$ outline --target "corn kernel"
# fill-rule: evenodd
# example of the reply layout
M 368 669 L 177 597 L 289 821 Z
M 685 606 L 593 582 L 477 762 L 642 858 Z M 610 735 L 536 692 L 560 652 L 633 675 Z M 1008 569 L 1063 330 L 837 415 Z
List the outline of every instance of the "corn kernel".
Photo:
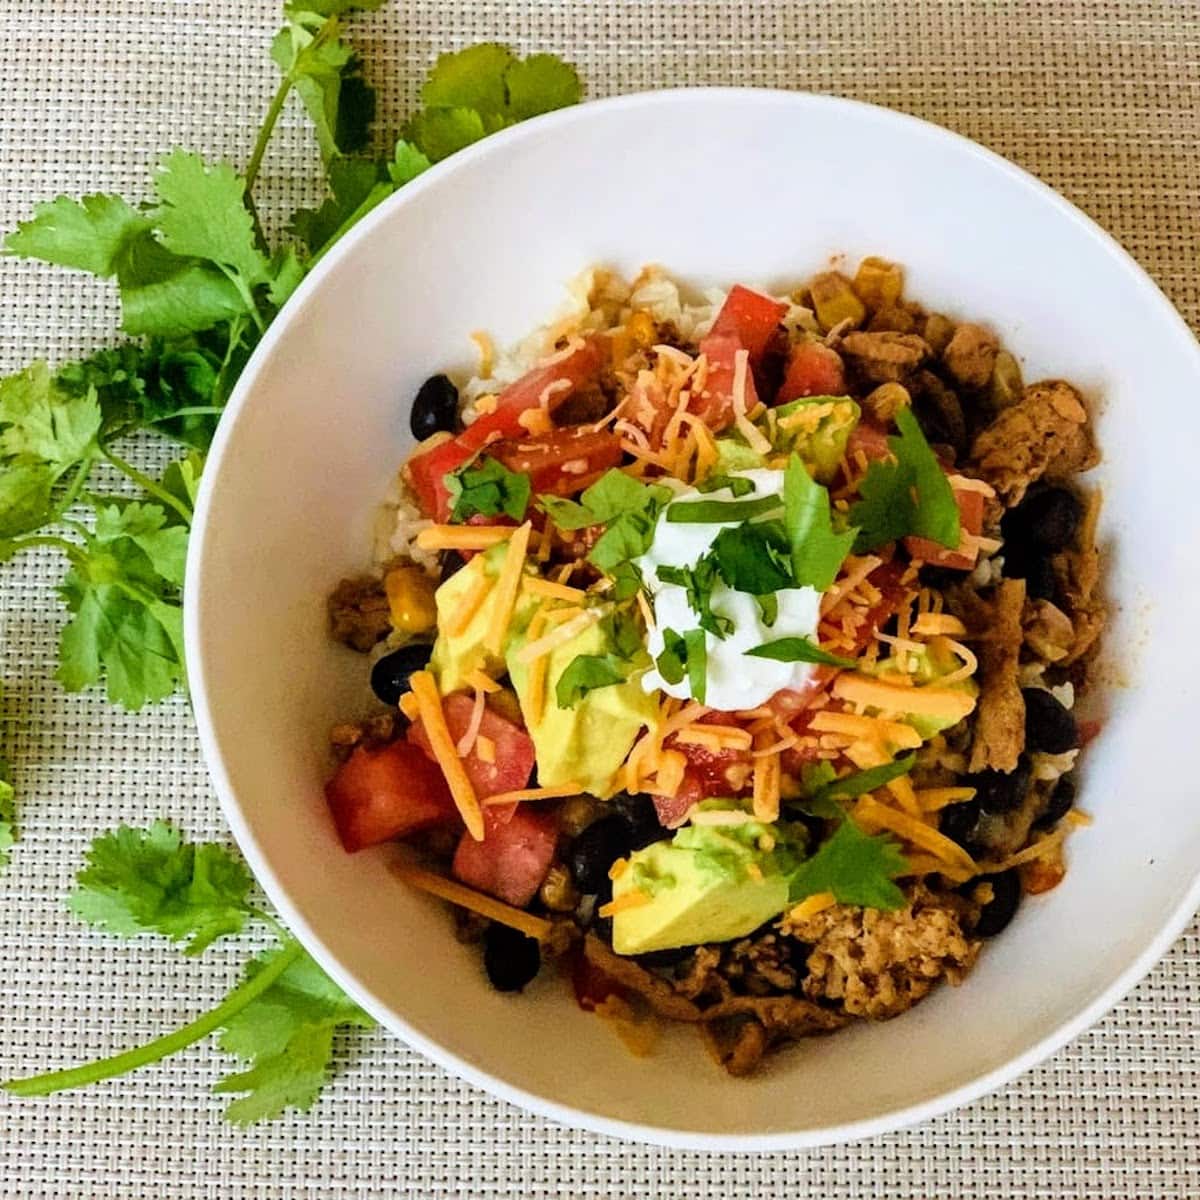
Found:
M 942 314 L 932 313 L 927 317 L 923 332 L 923 337 L 936 355 L 941 355 L 952 338 L 955 331 L 955 324 Z
M 994 407 L 999 410 L 1012 406 L 1023 397 L 1023 381 L 1020 367 L 1013 355 L 1007 351 L 1001 349 L 996 356 L 991 381 L 991 396 Z
M 653 345 L 658 339 L 656 322 L 649 312 L 640 310 L 633 313 L 629 319 L 626 327 L 629 334 L 635 344 L 643 348 L 647 348 Z
M 892 422 L 900 408 L 911 405 L 911 396 L 907 389 L 898 382 L 885 382 L 874 389 L 865 399 L 864 403 L 867 408 L 879 421 L 888 424 Z
M 436 628 L 437 613 L 434 595 L 434 583 L 422 568 L 414 566 L 400 566 L 388 571 L 384 581 L 392 624 L 397 631 L 412 634 L 426 633 Z
M 810 290 L 814 310 L 821 328 L 826 332 L 847 321 L 854 327 L 861 325 L 866 315 L 866 308 L 853 290 L 849 280 L 839 272 L 827 272 L 817 276 L 811 281 Z
M 899 301 L 903 288 L 903 269 L 896 264 L 875 256 L 870 256 L 862 260 L 854 279 L 854 289 L 870 310 L 874 311 L 895 306 Z

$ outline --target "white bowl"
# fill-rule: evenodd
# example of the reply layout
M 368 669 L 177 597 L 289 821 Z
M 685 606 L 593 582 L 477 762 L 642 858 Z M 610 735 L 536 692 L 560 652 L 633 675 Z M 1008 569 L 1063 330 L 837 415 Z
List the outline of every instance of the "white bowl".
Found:
M 432 170 L 364 220 L 313 272 L 269 331 L 241 379 L 208 461 L 188 563 L 187 651 L 202 742 L 227 817 L 253 869 L 290 926 L 327 970 L 386 1027 L 452 1071 L 513 1102 L 572 1125 L 667 1145 L 713 1149 L 782 1149 L 833 1142 L 896 1128 L 966 1102 L 1026 1069 L 1100 1017 L 1166 950 L 1197 905 L 1200 822 L 1195 775 L 1196 634 L 1193 617 L 1200 558 L 1189 549 L 1200 422 L 1200 351 L 1183 322 L 1141 269 L 1089 219 L 1028 175 L 964 139 L 900 114 L 827 97 L 762 91 L 696 90 L 627 97 L 551 115 L 490 139 Z M 1067 880 L 1050 895 L 1029 901 L 960 989 L 942 988 L 903 1018 L 800 1044 L 751 1081 L 726 1078 L 687 1029 L 670 1034 L 654 1057 L 636 1059 L 550 975 L 520 998 L 490 990 L 475 950 L 456 943 L 443 905 L 405 889 L 387 872 L 388 847 L 350 857 L 340 850 L 322 800 L 329 726 L 370 707 L 364 660 L 327 640 L 324 602 L 332 583 L 368 563 L 372 515 L 409 447 L 409 400 L 427 374 L 471 365 L 467 333 L 485 327 L 501 341 L 521 336 L 559 304 L 563 282 L 594 261 L 632 271 L 652 260 L 698 284 L 741 282 L 776 286 L 801 279 L 837 255 L 881 254 L 906 264 L 910 295 L 941 311 L 990 323 L 1023 360 L 1027 378 L 1066 376 L 1099 403 L 1109 587 L 1117 609 L 1106 639 L 1119 668 L 1102 737 L 1087 751 L 1082 804 L 1097 822 L 1071 839 Z

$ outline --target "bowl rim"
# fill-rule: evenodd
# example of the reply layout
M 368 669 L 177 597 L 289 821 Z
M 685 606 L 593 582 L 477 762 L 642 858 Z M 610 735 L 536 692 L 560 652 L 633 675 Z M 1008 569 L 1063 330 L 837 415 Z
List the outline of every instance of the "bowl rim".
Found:
M 328 974 L 379 1023 L 452 1074 L 531 1113 L 606 1136 L 680 1150 L 762 1152 L 804 1149 L 849 1142 L 903 1129 L 974 1101 L 1030 1070 L 1103 1017 L 1145 976 L 1172 946 L 1200 905 L 1200 868 L 1162 925 L 1120 974 L 1067 1021 L 1003 1064 L 946 1091 L 913 1104 L 899 1104 L 869 1118 L 787 1132 L 719 1134 L 612 1118 L 529 1092 L 479 1068 L 427 1037 L 341 966 L 336 953 L 312 928 L 291 898 L 253 834 L 236 795 L 215 732 L 201 637 L 199 608 L 192 583 L 205 572 L 209 510 L 226 452 L 263 368 L 286 329 L 345 258 L 396 210 L 484 157 L 504 153 L 507 147 L 610 112 L 641 108 L 652 110 L 699 101 L 745 105 L 788 103 L 802 109 L 842 112 L 944 143 L 1002 173 L 1084 231 L 1157 309 L 1156 318 L 1173 330 L 1183 354 L 1191 356 L 1200 375 L 1200 347 L 1186 322 L 1144 268 L 1102 227 L 1070 201 L 1029 172 L 969 138 L 911 114 L 857 100 L 811 92 L 742 87 L 682 87 L 595 100 L 534 118 L 484 139 L 437 164 L 388 198 L 340 239 L 305 278 L 272 323 L 243 370 L 212 443 L 196 503 L 187 561 L 184 595 L 184 636 L 193 707 L 204 759 L 230 829 L 253 872 L 292 933 Z

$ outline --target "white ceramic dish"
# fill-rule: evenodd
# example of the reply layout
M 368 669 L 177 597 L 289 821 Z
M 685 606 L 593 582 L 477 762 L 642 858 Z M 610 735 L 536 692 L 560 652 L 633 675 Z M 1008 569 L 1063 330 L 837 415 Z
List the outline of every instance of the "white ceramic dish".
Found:
M 969 1101 L 1034 1064 L 1102 1015 L 1164 952 L 1197 906 L 1200 820 L 1193 780 L 1198 651 L 1192 615 L 1200 558 L 1187 550 L 1200 420 L 1200 351 L 1181 319 L 1136 264 L 1084 215 L 1026 174 L 964 139 L 899 114 L 829 98 L 759 91 L 701 90 L 627 97 L 552 115 L 491 139 L 431 171 L 365 220 L 314 271 L 273 326 L 243 375 L 208 461 L 188 563 L 187 650 L 203 747 L 229 821 L 248 860 L 290 926 L 334 977 L 387 1027 L 441 1064 L 502 1097 L 571 1125 L 673 1146 L 765 1150 L 815 1145 L 889 1130 Z M 656 260 L 690 281 L 777 285 L 806 276 L 837 254 L 881 253 L 907 265 L 910 294 L 938 309 L 990 322 L 1023 359 L 1027 377 L 1067 376 L 1100 401 L 1110 587 L 1118 609 L 1107 641 L 1122 665 L 1103 737 L 1089 750 L 1082 801 L 1097 825 L 1072 839 L 1067 881 L 1049 896 L 1029 902 L 960 989 L 944 988 L 897 1022 L 856 1028 L 783 1054 L 761 1078 L 731 1081 L 709 1061 L 690 1031 L 674 1032 L 651 1059 L 629 1058 L 604 1024 L 581 1012 L 553 975 L 520 998 L 489 989 L 474 950 L 458 945 L 441 904 L 407 891 L 386 872 L 387 848 L 351 857 L 340 851 L 322 801 L 328 726 L 369 706 L 363 660 L 326 640 L 324 597 L 337 578 L 367 562 L 372 514 L 409 445 L 407 406 L 421 379 L 440 368 L 471 365 L 467 333 L 487 327 L 500 341 L 522 335 L 557 305 L 564 280 L 597 260 L 628 270 Z

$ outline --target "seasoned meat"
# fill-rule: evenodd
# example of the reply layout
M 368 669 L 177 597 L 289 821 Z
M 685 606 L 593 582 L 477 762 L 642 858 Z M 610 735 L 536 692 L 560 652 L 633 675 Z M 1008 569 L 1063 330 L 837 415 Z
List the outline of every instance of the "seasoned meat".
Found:
M 988 599 L 968 587 L 959 588 L 949 597 L 951 605 L 967 626 L 969 637 L 973 639 L 979 660 L 978 677 L 981 689 L 976 711 L 969 769 L 973 773 L 988 769 L 1010 772 L 1016 768 L 1018 758 L 1024 747 L 1025 706 L 1018 679 L 1019 656 L 1024 637 L 1022 618 L 1025 602 L 1025 584 L 1023 580 L 1002 580 Z
M 1000 344 L 994 334 L 979 325 L 967 322 L 959 325 L 942 353 L 942 359 L 949 374 L 959 385 L 972 389 L 981 389 L 990 382 Z
M 1071 619 L 1051 601 L 1046 599 L 1027 600 L 1022 620 L 1025 644 L 1036 657 L 1048 663 L 1060 662 L 1069 654 L 1075 642 L 1075 632 Z
M 1088 415 L 1077 392 L 1067 382 L 1048 381 L 1026 387 L 1022 401 L 1002 411 L 976 438 L 971 450 L 971 461 L 978 474 L 994 487 L 1010 507 L 1019 503 L 1028 487 L 1040 478 L 1063 478 L 1088 469 L 1096 464 L 1098 456 L 1091 434 Z
M 702 1029 L 705 1044 L 715 1061 L 724 1068 L 730 1076 L 743 1077 L 753 1074 L 759 1067 L 768 1049 L 766 1032 L 763 1026 L 751 1017 L 743 1016 L 705 1024 Z
M 867 381 L 878 383 L 902 380 L 924 363 L 930 352 L 924 340 L 916 335 L 891 332 L 854 332 L 844 338 L 840 349 Z
M 895 332 L 905 334 L 918 333 L 918 321 L 916 315 L 907 308 L 898 305 L 894 305 L 878 309 L 871 318 L 868 325 L 868 332 Z
M 978 955 L 980 942 L 966 934 L 968 903 L 957 896 L 937 896 L 921 883 L 910 887 L 906 907 L 891 912 L 837 904 L 788 928 L 795 937 L 813 944 L 803 989 L 810 998 L 836 1002 L 845 1014 L 873 1019 L 889 1019 L 905 1011 L 925 996 L 943 977 L 953 984 L 959 983 Z
M 343 579 L 328 599 L 328 609 L 331 637 L 365 654 L 389 634 L 392 628 L 388 601 L 382 579 L 365 576 Z
M 693 1023 L 701 1020 L 701 1012 L 697 1005 L 677 992 L 669 982 L 630 959 L 617 954 L 594 934 L 587 934 L 584 943 L 584 952 L 588 961 L 619 985 L 643 998 L 656 1013 L 670 1019 Z
M 398 712 L 385 711 L 372 716 L 360 722 L 344 722 L 333 727 L 330 732 L 330 744 L 332 752 L 339 761 L 345 761 L 356 747 L 362 744 L 372 748 L 384 745 L 394 740 L 402 730 Z
M 1070 548 L 1052 556 L 1051 563 L 1073 630 L 1073 640 L 1059 665 L 1066 666 L 1085 659 L 1095 648 L 1106 621 L 1106 613 L 1101 594 L 1101 566 L 1099 550 L 1096 545 L 1096 527 L 1099 515 L 1100 499 L 1098 492 L 1089 496 L 1086 510 L 1077 535 L 1077 548 Z

